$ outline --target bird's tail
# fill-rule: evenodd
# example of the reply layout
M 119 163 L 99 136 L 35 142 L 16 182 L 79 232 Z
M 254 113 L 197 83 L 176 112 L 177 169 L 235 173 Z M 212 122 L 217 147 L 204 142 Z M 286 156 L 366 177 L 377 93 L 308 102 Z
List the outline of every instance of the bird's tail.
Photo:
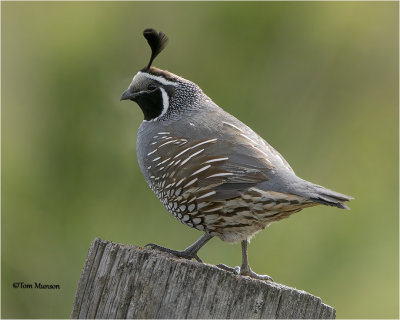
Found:
M 301 179 L 303 181 L 302 185 L 303 189 L 300 195 L 301 195 L 313 201 L 314 202 L 330 206 L 338 207 L 339 208 L 349 210 L 349 207 L 343 203 L 349 201 L 355 198 L 350 196 L 336 192 L 327 188 L 312 183 Z
M 314 185 L 316 190 L 315 195 L 311 196 L 310 198 L 312 201 L 326 205 L 333 206 L 343 209 L 350 210 L 348 209 L 350 208 L 343 203 L 351 200 L 355 198 L 342 194 L 326 188 L 318 185 Z

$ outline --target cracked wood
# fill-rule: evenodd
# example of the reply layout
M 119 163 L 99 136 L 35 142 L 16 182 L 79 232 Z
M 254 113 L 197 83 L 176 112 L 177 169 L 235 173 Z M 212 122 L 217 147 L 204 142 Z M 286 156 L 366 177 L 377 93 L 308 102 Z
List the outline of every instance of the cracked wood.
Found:
M 335 318 L 335 309 L 323 303 L 321 299 L 306 292 L 275 283 L 264 282 L 234 275 L 210 265 L 176 258 L 167 254 L 137 247 L 113 243 L 95 238 L 90 247 L 77 289 L 71 318 L 119 318 L 123 319 L 144 318 L 252 318 L 256 319 L 275 318 Z

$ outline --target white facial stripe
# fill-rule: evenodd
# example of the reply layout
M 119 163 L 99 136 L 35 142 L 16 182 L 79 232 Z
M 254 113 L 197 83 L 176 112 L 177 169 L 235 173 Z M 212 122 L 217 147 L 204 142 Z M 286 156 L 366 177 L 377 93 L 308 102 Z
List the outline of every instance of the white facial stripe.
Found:
M 174 82 L 166 80 L 166 79 L 160 76 L 156 76 L 148 73 L 139 72 L 138 74 L 140 74 L 150 79 L 155 80 L 159 82 L 164 85 L 166 85 L 177 86 L 178 84 Z
M 155 118 L 154 120 L 159 118 L 163 116 L 167 111 L 169 106 L 169 98 L 166 91 L 162 88 L 160 86 L 159 90 L 160 89 L 162 93 L 163 106 L 163 110 L 159 117 Z

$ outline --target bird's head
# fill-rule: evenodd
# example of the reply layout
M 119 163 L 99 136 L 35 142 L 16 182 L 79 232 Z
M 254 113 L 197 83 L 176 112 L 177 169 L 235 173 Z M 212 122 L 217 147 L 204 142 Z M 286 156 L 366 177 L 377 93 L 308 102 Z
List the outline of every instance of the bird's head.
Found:
M 179 114 L 188 108 L 195 106 L 197 101 L 203 94 L 201 90 L 196 84 L 174 74 L 151 66 L 154 59 L 165 47 L 168 39 L 166 35 L 161 32 L 157 33 L 154 29 L 145 29 L 143 33 L 151 48 L 152 52 L 150 60 L 147 66 L 137 73 L 134 77 L 128 88 L 122 95 L 120 100 L 130 100 L 135 102 L 139 105 L 143 112 L 145 121 L 153 121 L 167 119 Z

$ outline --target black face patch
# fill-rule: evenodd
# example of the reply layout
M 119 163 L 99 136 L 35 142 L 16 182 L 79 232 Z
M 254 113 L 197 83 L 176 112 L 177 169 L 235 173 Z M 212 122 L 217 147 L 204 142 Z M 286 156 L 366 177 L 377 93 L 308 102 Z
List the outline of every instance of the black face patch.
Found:
M 145 92 L 141 93 L 135 100 L 138 104 L 142 111 L 144 115 L 144 119 L 147 121 L 154 119 L 161 115 L 163 108 L 163 99 L 161 90 L 157 88 L 157 90 Z

